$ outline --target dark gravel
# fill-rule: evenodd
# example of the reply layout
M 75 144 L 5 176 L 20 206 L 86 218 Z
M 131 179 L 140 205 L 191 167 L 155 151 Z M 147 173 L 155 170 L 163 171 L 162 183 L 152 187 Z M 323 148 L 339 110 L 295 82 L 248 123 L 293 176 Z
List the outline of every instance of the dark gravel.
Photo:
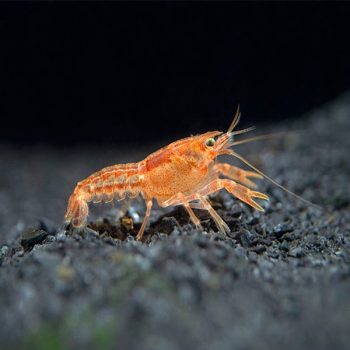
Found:
M 278 181 L 310 200 L 323 206 L 323 211 L 307 206 L 265 181 L 258 188 L 272 196 L 263 214 L 250 209 L 223 193 L 212 198 L 213 205 L 229 225 L 231 232 L 227 237 L 218 232 L 205 212 L 199 212 L 205 232 L 196 232 L 182 208 L 153 211 L 151 224 L 143 243 L 134 240 L 143 210 L 137 201 L 122 217 L 120 208 L 103 205 L 93 210 L 89 227 L 80 233 L 65 227 L 61 222 L 69 193 L 76 182 L 98 168 L 117 162 L 138 160 L 148 153 L 130 150 L 128 160 L 119 149 L 51 149 L 41 146 L 23 149 L 1 145 L 0 160 L 0 243 L 0 330 L 1 348 L 48 349 L 148 349 L 152 350 L 205 349 L 350 349 L 350 193 L 349 189 L 350 113 L 350 94 L 298 120 L 265 127 L 263 131 L 288 130 L 303 130 L 282 140 L 265 141 L 240 147 L 240 152 Z

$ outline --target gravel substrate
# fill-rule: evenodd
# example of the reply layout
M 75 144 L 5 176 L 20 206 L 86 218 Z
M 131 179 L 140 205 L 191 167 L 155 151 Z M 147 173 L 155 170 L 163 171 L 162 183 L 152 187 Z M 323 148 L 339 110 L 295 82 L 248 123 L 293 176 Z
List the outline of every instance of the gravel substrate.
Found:
M 151 350 L 222 349 L 350 349 L 350 201 L 349 176 L 350 126 L 350 94 L 295 121 L 264 127 L 262 132 L 282 130 L 303 130 L 282 139 L 259 142 L 240 147 L 239 151 L 280 183 L 324 208 L 319 210 L 298 201 L 266 181 L 259 182 L 259 190 L 269 194 L 272 199 L 265 205 L 266 213 L 259 213 L 240 203 L 224 192 L 212 198 L 213 205 L 230 227 L 231 233 L 227 236 L 216 232 L 216 227 L 205 212 L 199 212 L 205 232 L 196 231 L 182 208 L 166 210 L 155 209 L 143 243 L 134 239 L 143 214 L 142 203 L 134 203 L 124 217 L 118 218 L 123 208 L 103 205 L 93 210 L 89 227 L 80 233 L 64 226 L 62 220 L 68 196 L 75 183 L 101 167 L 118 162 L 138 160 L 147 154 L 129 150 L 130 156 L 125 160 L 126 151 L 111 149 L 52 149 L 41 146 L 23 149 L 2 145 L 0 155 L 0 243 L 0 332 L 1 348 L 46 349 L 147 349 Z

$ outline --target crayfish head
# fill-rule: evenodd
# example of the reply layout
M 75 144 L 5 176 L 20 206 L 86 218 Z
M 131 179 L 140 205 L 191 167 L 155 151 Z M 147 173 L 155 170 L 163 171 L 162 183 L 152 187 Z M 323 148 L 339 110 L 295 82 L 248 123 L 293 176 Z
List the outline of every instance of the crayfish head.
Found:
M 195 136 L 192 136 L 182 140 L 176 142 L 167 147 L 171 148 L 171 152 L 176 154 L 181 159 L 187 163 L 199 168 L 208 166 L 210 162 L 217 157 L 218 153 L 217 142 L 222 132 L 218 131 L 211 131 L 206 133 Z
M 234 136 L 248 132 L 255 129 L 252 127 L 240 130 L 234 130 L 238 124 L 241 116 L 240 107 L 238 106 L 237 110 L 231 123 L 227 131 L 228 132 L 219 132 L 217 131 L 213 132 L 209 132 L 200 136 L 204 138 L 203 143 L 204 147 L 209 159 L 214 160 L 217 156 L 225 154 L 232 154 L 232 150 L 229 149 L 234 145 Z
M 182 154 L 184 154 L 188 161 L 195 163 L 199 166 L 205 166 L 207 165 L 220 155 L 233 153 L 230 149 L 234 144 L 234 136 L 253 130 L 254 127 L 240 130 L 234 130 L 240 120 L 241 115 L 239 105 L 227 132 L 215 131 L 210 131 L 200 135 L 190 137 L 176 144 L 183 147 Z
M 232 137 L 232 133 L 225 133 L 218 131 L 211 131 L 204 134 L 197 136 L 195 141 L 191 148 L 192 150 L 196 150 L 199 155 L 200 153 L 202 158 L 205 163 L 209 163 L 215 159 L 218 156 L 225 153 L 224 150 L 231 146 L 233 138 Z
M 201 142 L 202 144 L 202 148 L 206 155 L 206 158 L 210 161 L 214 160 L 217 156 L 228 153 L 228 149 L 233 145 L 233 136 L 238 133 L 233 131 L 235 127 L 236 127 L 240 120 L 241 115 L 240 111 L 240 107 L 238 106 L 237 110 L 231 123 L 226 133 L 217 131 L 210 132 L 200 135 Z

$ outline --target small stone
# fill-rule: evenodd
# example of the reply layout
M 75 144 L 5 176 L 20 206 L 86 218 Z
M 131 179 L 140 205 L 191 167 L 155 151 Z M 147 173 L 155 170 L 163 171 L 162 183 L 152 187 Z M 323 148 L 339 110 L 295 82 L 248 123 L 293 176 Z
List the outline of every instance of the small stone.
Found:
M 282 240 L 284 241 L 279 245 L 280 249 L 286 252 L 290 251 L 289 250 L 289 245 L 287 241 L 286 240 Z
M 282 237 L 285 233 L 293 231 L 293 229 L 290 225 L 284 224 L 279 224 L 273 228 L 273 232 L 277 238 L 278 238 Z
M 283 238 L 288 241 L 290 242 L 296 239 L 296 235 L 292 232 L 290 233 L 285 234 Z
M 266 247 L 264 245 L 258 244 L 258 245 L 252 248 L 251 251 L 252 251 L 258 254 L 261 254 L 266 251 Z
M 121 229 L 126 233 L 130 232 L 134 230 L 134 223 L 132 218 L 130 217 L 125 216 L 121 218 L 120 217 L 120 221 Z
M 0 258 L 4 257 L 7 253 L 9 248 L 7 248 L 9 247 L 5 245 L 1 247 L 0 250 Z
M 271 246 L 272 244 L 272 242 L 269 238 L 263 239 L 264 238 L 260 239 L 260 243 L 266 246 Z
M 61 232 L 57 234 L 56 239 L 57 242 L 63 242 L 65 241 L 67 237 L 66 237 L 65 233 Z
M 22 245 L 24 249 L 29 249 L 33 247 L 33 246 L 37 244 L 41 244 L 48 235 L 49 234 L 45 231 L 41 229 L 34 228 L 29 228 L 22 234 L 21 245 Z
M 43 240 L 42 244 L 44 244 L 51 243 L 55 241 L 55 236 L 48 234 L 50 235 L 46 235 L 48 236 Z
M 168 234 L 162 233 L 158 233 L 151 236 L 151 242 L 152 240 L 154 244 L 154 241 L 159 240 L 159 241 L 163 241 L 168 239 Z
M 183 233 L 177 228 L 179 227 L 174 227 L 174 228 L 171 234 L 173 236 L 179 236 Z
M 242 229 L 238 234 L 238 239 L 240 243 L 241 243 L 243 247 L 247 247 L 251 246 L 252 243 L 255 237 L 255 235 L 249 231 L 245 229 Z
M 241 218 L 242 214 L 242 207 L 238 205 L 236 205 L 231 209 L 230 216 L 233 218 L 237 220 Z
M 0 265 L 1 265 L 3 260 L 5 257 L 7 253 L 9 248 L 7 248 L 9 247 L 5 245 L 1 247 L 0 250 Z
M 249 222 L 250 225 L 255 225 L 259 224 L 259 219 L 257 217 L 253 217 Z
M 169 235 L 174 229 L 174 227 L 180 227 L 178 222 L 177 221 L 174 217 L 163 217 L 160 223 L 156 226 L 156 230 L 159 232 L 164 233 Z
M 99 233 L 93 229 L 89 228 L 90 227 L 85 227 L 83 233 L 82 231 L 82 236 L 86 239 L 94 240 L 95 239 L 99 237 Z
M 290 249 L 289 255 L 293 257 L 297 257 L 297 258 L 305 256 L 305 253 L 303 248 L 301 247 L 297 247 L 295 248 L 291 250 Z
M 108 244 L 114 246 L 118 245 L 117 244 L 116 241 L 117 240 L 109 236 L 105 236 L 104 238 L 103 236 L 103 241 Z
M 202 235 L 197 235 L 195 239 L 196 244 L 201 248 L 206 248 L 208 245 L 208 238 L 207 240 L 206 236 Z
M 275 259 L 278 259 L 279 255 L 279 253 L 274 250 L 268 250 L 267 253 L 268 256 Z

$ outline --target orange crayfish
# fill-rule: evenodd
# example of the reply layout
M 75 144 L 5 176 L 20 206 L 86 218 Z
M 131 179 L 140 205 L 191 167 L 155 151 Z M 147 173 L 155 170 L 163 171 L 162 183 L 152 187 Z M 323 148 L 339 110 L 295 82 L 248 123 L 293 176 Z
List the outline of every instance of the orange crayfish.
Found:
M 88 202 L 108 202 L 125 199 L 126 197 L 133 198 L 140 194 L 146 202 L 146 213 L 136 238 L 141 241 L 152 207 L 153 199 L 155 199 L 161 207 L 183 205 L 196 227 L 201 228 L 200 221 L 192 209 L 198 209 L 207 210 L 221 232 L 229 232 L 228 226 L 213 208 L 208 200 L 208 196 L 224 188 L 235 197 L 260 211 L 264 210 L 254 199 L 268 200 L 268 195 L 252 190 L 257 187 L 251 179 L 264 177 L 288 192 L 303 200 L 302 198 L 289 191 L 264 174 L 229 147 L 252 140 L 233 141 L 234 136 L 251 130 L 252 128 L 237 131 L 233 131 L 240 120 L 239 107 L 227 132 L 213 131 L 179 140 L 168 145 L 153 153 L 143 160 L 137 163 L 119 164 L 107 167 L 91 175 L 84 180 L 78 183 L 73 193 L 70 197 L 65 218 L 67 222 L 71 222 L 74 227 L 80 227 L 85 224 L 88 214 Z M 255 171 L 247 171 L 228 164 L 214 162 L 219 155 L 231 155 L 239 159 L 251 167 Z

